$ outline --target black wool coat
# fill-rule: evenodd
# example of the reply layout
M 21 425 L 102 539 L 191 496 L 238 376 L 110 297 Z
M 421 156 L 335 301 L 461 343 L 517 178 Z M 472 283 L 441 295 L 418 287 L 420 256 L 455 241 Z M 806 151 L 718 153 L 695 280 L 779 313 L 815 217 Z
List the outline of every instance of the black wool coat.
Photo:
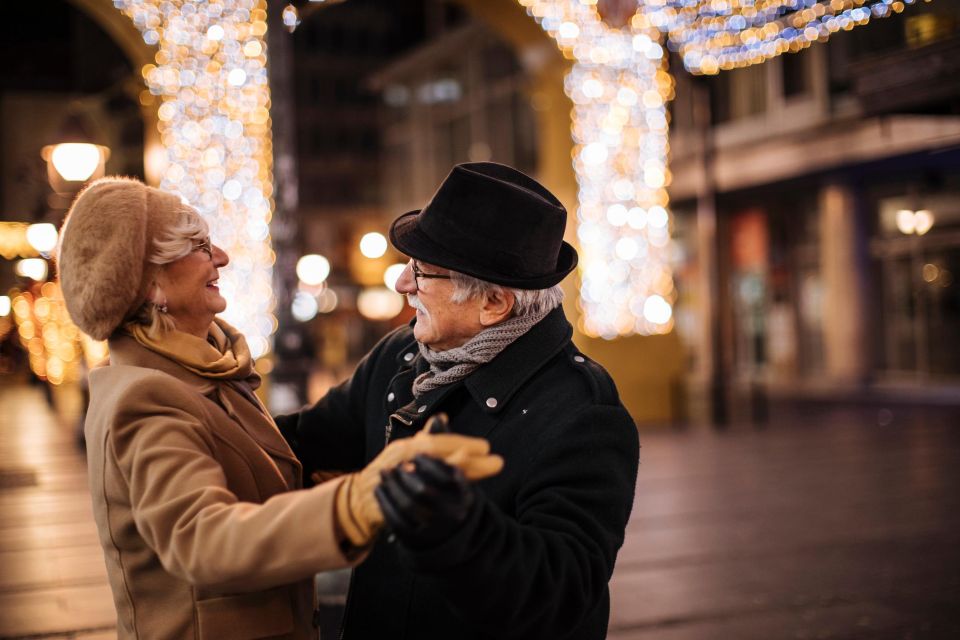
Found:
M 344 619 L 344 640 L 381 639 L 600 639 L 606 636 L 609 613 L 609 582 L 633 503 L 639 448 L 637 431 L 606 371 L 580 353 L 570 340 L 573 331 L 559 308 L 492 360 L 461 381 L 414 399 L 411 388 L 414 377 L 428 369 L 408 325 L 389 334 L 366 356 L 351 379 L 332 390 L 311 409 L 277 418 L 277 424 L 302 463 L 306 474 L 319 470 L 356 470 L 376 456 L 389 440 L 412 436 L 432 413 L 447 411 L 453 432 L 487 438 L 506 463 L 501 474 L 478 482 L 480 496 L 464 526 L 436 549 L 413 550 L 384 534 L 366 561 L 354 571 Z

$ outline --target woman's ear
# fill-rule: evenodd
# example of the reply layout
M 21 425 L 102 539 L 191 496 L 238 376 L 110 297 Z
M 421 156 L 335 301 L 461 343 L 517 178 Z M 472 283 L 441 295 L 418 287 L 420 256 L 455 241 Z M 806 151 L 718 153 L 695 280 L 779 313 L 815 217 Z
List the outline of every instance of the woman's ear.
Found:
M 166 299 L 159 285 L 154 281 L 150 286 L 147 293 L 147 301 L 156 305 L 162 305 L 166 304 Z
M 489 327 L 500 323 L 510 318 L 512 314 L 515 298 L 514 293 L 504 288 L 498 288 L 492 292 L 488 293 L 480 310 L 480 324 L 485 327 Z

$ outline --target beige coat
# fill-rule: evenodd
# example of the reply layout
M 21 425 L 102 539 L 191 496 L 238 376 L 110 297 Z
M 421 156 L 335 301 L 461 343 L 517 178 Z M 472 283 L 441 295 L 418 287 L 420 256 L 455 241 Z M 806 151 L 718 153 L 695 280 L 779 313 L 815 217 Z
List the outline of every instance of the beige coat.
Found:
M 317 638 L 311 624 L 313 573 L 352 565 L 338 548 L 333 529 L 333 501 L 337 481 L 299 492 L 301 468 L 272 421 L 251 402 L 241 399 L 239 408 L 219 400 L 215 385 L 124 336 L 110 340 L 111 364 L 94 370 L 90 376 L 91 401 L 86 420 L 89 479 L 97 524 L 118 616 L 118 638 L 189 639 Z

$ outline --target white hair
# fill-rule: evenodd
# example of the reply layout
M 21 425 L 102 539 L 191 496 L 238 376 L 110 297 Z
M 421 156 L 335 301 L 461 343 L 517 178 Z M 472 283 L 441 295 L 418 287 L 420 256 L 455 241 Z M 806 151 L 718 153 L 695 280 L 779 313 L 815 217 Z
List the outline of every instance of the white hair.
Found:
M 174 225 L 160 232 L 153 242 L 152 250 L 147 258 L 150 263 L 161 267 L 187 256 L 196 248 L 195 241 L 201 241 L 209 236 L 209 227 L 206 221 L 192 209 L 184 208 L 178 222 Z M 175 322 L 168 314 L 160 312 L 159 306 L 148 299 L 134 315 L 132 321 L 146 326 L 149 336 L 156 338 L 162 333 L 175 329 Z
M 481 280 L 452 270 L 450 276 L 454 286 L 452 301 L 458 303 L 477 297 L 491 295 L 504 292 L 509 292 L 515 297 L 511 317 L 522 317 L 527 315 L 544 314 L 554 309 L 562 303 L 564 295 L 560 286 L 556 285 L 543 289 L 520 289 L 507 287 Z

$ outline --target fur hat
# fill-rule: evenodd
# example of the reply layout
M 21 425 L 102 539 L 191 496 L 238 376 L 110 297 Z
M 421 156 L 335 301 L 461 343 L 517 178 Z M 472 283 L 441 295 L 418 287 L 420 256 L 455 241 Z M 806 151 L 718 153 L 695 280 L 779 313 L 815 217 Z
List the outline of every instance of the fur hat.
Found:
M 144 303 L 158 267 L 148 262 L 154 241 L 162 231 L 178 223 L 186 207 L 177 196 L 147 186 L 136 179 L 109 177 L 96 180 L 80 193 L 72 205 L 61 228 L 58 264 L 61 286 L 68 312 L 79 328 L 95 339 L 102 340 L 107 338 Z

